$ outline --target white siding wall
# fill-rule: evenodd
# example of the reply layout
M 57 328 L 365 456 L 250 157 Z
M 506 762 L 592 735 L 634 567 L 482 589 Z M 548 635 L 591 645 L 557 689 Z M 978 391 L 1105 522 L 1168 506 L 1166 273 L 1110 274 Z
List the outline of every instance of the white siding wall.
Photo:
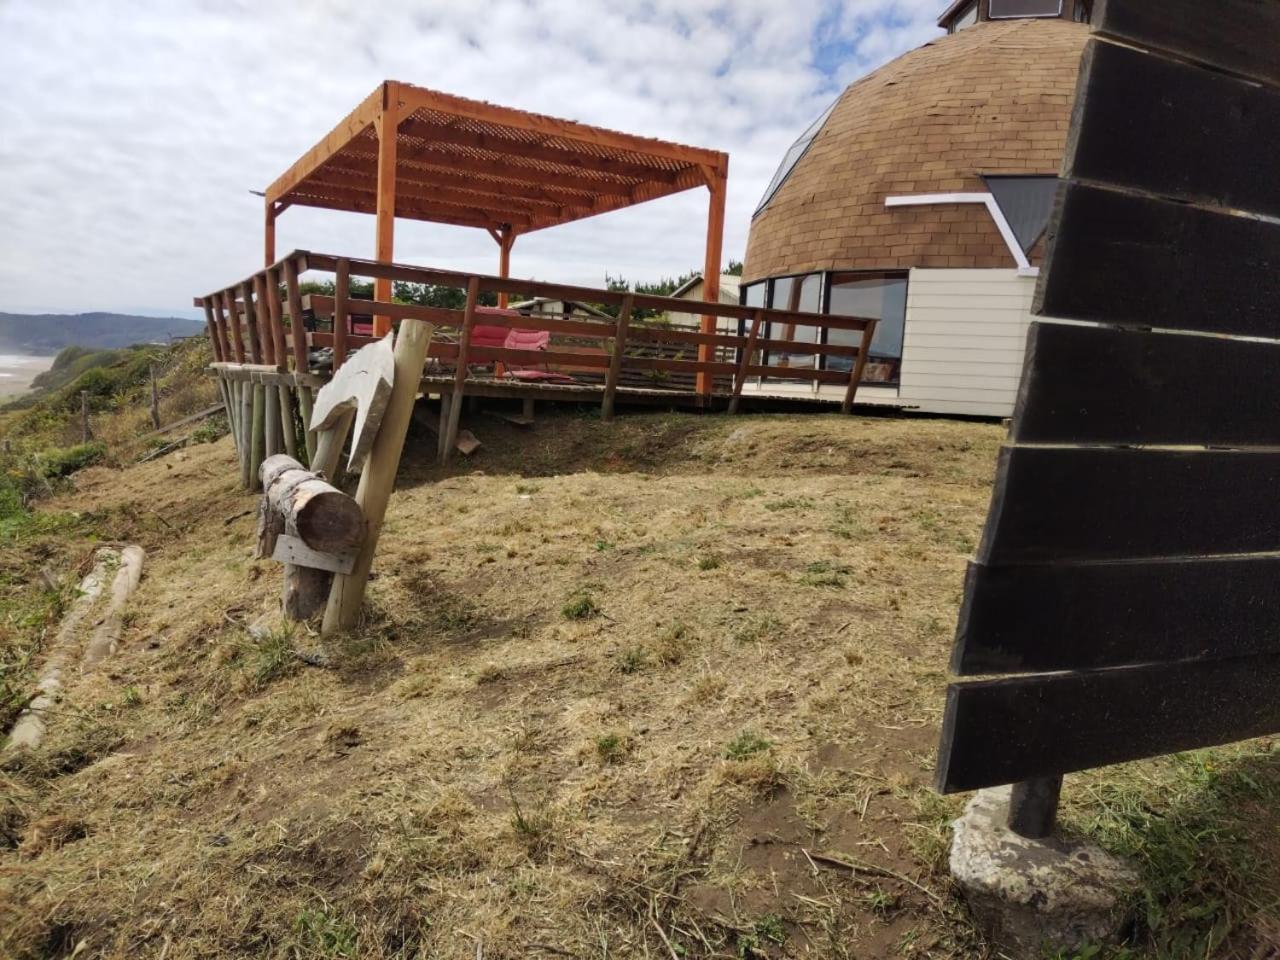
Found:
M 985 270 L 914 269 L 910 272 L 899 402 L 905 408 L 938 413 L 1009 417 L 1012 413 L 1021 372 L 1036 280 L 1031 277 L 1020 277 L 1015 269 Z

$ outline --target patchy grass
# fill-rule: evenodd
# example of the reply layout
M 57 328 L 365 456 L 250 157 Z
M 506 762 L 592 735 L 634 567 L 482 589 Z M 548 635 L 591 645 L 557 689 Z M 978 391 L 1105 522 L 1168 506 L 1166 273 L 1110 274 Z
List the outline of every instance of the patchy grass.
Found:
M 56 627 L 62 588 L 45 597 L 42 566 L 74 585 L 97 539 L 143 542 L 148 567 L 109 670 L 74 676 L 46 747 L 0 767 L 0 957 L 84 956 L 440 958 L 619 957 L 996 960 L 953 897 L 945 868 L 950 823 L 965 798 L 936 798 L 929 789 L 966 546 L 984 518 L 1001 430 L 996 425 L 855 417 L 626 415 L 606 425 L 593 415 L 549 411 L 532 434 L 485 419 L 472 425 L 486 445 L 467 463 L 437 467 L 430 438 L 412 432 L 359 630 L 337 639 L 278 630 L 279 567 L 252 559 L 252 500 L 237 493 L 227 438 L 122 471 L 93 465 L 60 482 L 0 550 L 0 654 L 40 664 L 40 638 Z M 1127 959 L 1265 958 L 1278 948 L 1276 775 L 1270 740 L 1068 778 L 1063 822 L 1138 860 L 1145 879 Z

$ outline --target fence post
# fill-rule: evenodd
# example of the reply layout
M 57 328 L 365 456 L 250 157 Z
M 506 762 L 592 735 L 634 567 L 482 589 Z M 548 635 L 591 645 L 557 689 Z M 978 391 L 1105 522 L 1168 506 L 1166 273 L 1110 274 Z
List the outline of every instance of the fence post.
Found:
M 876 325 L 876 320 L 867 320 L 860 343 L 859 351 L 852 368 L 844 399 L 841 408 L 841 413 L 846 415 L 852 413 L 856 393 L 861 381 L 868 356 Z
M 150 384 L 150 416 L 152 424 L 154 430 L 159 430 L 161 425 L 159 409 L 159 402 L 156 372 L 154 363 L 149 364 Z
M 80 391 L 81 404 L 82 426 L 82 443 L 89 443 L 92 439 L 92 434 L 90 429 L 89 414 L 89 394 L 87 390 Z
M 479 292 L 479 278 L 472 276 L 469 281 L 463 324 L 458 343 L 457 364 L 450 404 L 450 410 L 447 431 L 440 459 L 441 465 L 447 464 L 457 439 L 460 421 L 471 339 L 474 324 Z

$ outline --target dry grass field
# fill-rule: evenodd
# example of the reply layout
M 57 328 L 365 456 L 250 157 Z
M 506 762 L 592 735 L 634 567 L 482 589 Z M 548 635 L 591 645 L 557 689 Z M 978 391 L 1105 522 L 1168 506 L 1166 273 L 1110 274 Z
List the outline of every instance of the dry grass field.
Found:
M 566 411 L 524 432 L 483 416 L 473 426 L 486 445 L 473 460 L 442 470 L 411 454 L 391 504 L 362 629 L 331 644 L 278 622 L 279 567 L 251 558 L 254 501 L 234 489 L 233 452 L 226 438 L 126 469 L 90 468 L 41 510 L 52 520 L 2 546 L 15 592 L 45 567 L 74 578 L 103 539 L 140 541 L 150 553 L 118 655 L 101 671 L 75 679 L 44 749 L 6 761 L 0 780 L 0 957 L 48 957 L 673 958 L 962 958 L 990 955 L 946 881 L 947 824 L 963 803 L 928 790 L 963 569 L 984 518 L 1001 428 L 990 424 L 870 417 L 627 415 L 612 425 Z M 1127 956 L 1276 958 L 1278 754 L 1261 742 L 1068 779 L 1066 823 L 1139 860 L 1147 882 Z M 416 450 L 435 449 L 428 436 L 411 433 Z

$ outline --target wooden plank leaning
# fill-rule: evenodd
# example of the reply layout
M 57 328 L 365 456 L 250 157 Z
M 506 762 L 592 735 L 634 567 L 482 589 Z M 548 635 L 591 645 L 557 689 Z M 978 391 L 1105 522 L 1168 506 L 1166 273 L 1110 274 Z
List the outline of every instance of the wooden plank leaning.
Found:
M 752 320 L 748 338 L 740 358 L 737 372 L 734 377 L 732 395 L 728 409 L 729 414 L 735 414 L 739 411 L 741 393 L 750 368 L 763 322 L 763 311 L 757 311 Z

